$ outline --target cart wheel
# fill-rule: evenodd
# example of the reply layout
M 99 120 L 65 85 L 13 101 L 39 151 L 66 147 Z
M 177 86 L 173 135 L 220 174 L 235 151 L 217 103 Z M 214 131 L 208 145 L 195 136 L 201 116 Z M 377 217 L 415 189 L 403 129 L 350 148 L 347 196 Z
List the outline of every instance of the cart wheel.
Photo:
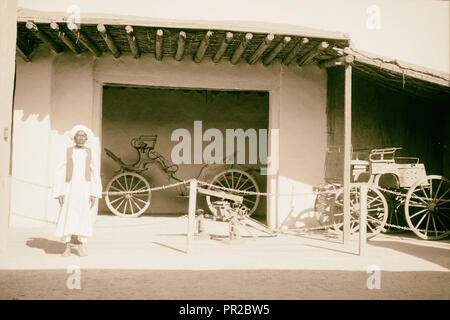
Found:
M 125 172 L 114 177 L 108 184 L 106 189 L 107 193 L 105 200 L 108 207 L 115 215 L 125 217 L 139 217 L 149 207 L 151 200 L 151 195 L 150 186 L 146 179 L 137 173 L 129 172 Z M 121 192 L 124 194 L 109 194 L 109 192 L 113 193 L 117 192 Z
M 376 188 L 369 186 L 367 194 L 367 239 L 373 238 L 383 230 L 388 216 L 388 206 L 385 198 L 381 192 Z M 352 187 L 350 190 L 350 212 L 351 216 L 350 221 L 350 233 L 352 234 L 359 230 L 360 195 L 360 191 L 359 187 Z M 343 222 L 343 189 L 340 189 L 336 195 L 336 200 L 331 209 L 334 217 L 334 222 L 335 224 L 334 229 L 340 232 L 343 232 L 343 225 L 338 225 Z
M 397 234 L 405 232 L 406 230 L 390 226 L 390 225 L 401 226 L 407 226 L 404 213 L 404 203 L 401 198 L 397 195 L 392 194 L 388 193 L 383 193 L 386 199 L 388 204 L 389 212 L 386 225 L 382 232 L 388 234 Z
M 331 209 L 332 205 L 335 200 L 336 190 L 336 186 L 332 185 L 327 185 L 327 186 L 320 188 L 315 200 L 314 207 L 315 215 L 317 220 L 321 226 L 329 226 L 331 227 L 334 223 L 334 217 L 331 213 Z
M 259 189 L 257 184 L 251 175 L 244 171 L 236 169 L 229 169 L 218 174 L 212 179 L 211 184 L 216 185 L 223 188 L 227 188 L 244 191 L 259 193 Z M 260 194 L 246 194 L 238 192 L 229 192 L 232 194 L 243 196 L 243 204 L 249 209 L 247 216 L 249 216 L 255 211 L 258 206 L 260 198 Z M 219 198 L 212 196 L 206 196 L 206 200 L 209 208 L 213 215 L 216 216 L 217 215 L 217 211 L 212 204 L 216 201 L 223 201 L 224 199 Z M 220 188 L 215 190 L 220 191 Z
M 405 207 L 405 215 L 407 223 L 414 233 L 421 238 L 427 240 L 437 240 L 447 237 L 450 233 L 450 184 L 449 180 L 441 176 L 435 175 L 430 175 L 423 180 L 415 183 L 409 190 L 406 196 Z

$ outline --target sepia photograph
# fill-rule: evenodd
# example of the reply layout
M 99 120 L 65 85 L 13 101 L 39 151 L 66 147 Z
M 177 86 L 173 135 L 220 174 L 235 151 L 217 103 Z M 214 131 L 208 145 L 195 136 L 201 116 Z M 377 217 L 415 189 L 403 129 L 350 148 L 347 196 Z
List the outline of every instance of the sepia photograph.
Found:
M 450 1 L 442 0 L 262 0 L 120 1 L 92 0 L 0 0 L 0 300 L 146 300 L 158 309 L 158 301 L 168 301 L 166 318 L 282 318 L 280 301 L 421 300 L 450 301 Z

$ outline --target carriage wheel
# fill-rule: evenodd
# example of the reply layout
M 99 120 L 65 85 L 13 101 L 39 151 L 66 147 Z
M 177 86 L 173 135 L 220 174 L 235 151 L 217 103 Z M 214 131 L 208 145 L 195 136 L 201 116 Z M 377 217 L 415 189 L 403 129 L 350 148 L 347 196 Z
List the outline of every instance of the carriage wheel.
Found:
M 151 195 L 150 186 L 146 179 L 137 173 L 128 172 L 117 175 L 109 182 L 106 189 L 107 193 L 105 200 L 108 207 L 115 215 L 125 217 L 136 217 L 141 215 L 149 207 L 151 200 Z M 109 192 L 122 192 L 122 194 L 109 194 Z
M 321 226 L 332 226 L 334 222 L 334 217 L 331 213 L 331 207 L 335 200 L 336 190 L 336 186 L 332 185 L 328 185 L 320 189 L 317 195 L 315 200 L 314 207 L 315 215 L 317 220 Z
M 381 192 L 377 189 L 369 186 L 367 194 L 367 239 L 373 238 L 383 230 L 388 216 L 388 206 L 385 198 Z M 360 197 L 360 188 L 355 186 L 350 189 L 350 232 L 351 234 L 359 230 Z M 343 232 L 343 225 L 338 225 L 343 222 L 343 189 L 340 189 L 336 195 L 336 199 L 331 209 L 334 217 L 334 222 L 335 224 L 334 229 L 340 232 Z
M 229 169 L 218 174 L 212 179 L 211 184 L 224 188 L 239 190 L 243 191 L 259 193 L 259 189 L 257 184 L 251 175 L 244 171 L 236 169 Z M 249 209 L 247 216 L 249 216 L 255 211 L 258 206 L 260 198 L 259 194 L 256 195 L 252 194 L 246 194 L 238 192 L 229 192 L 232 194 L 238 195 L 243 197 L 243 204 Z M 209 208 L 213 215 L 217 217 L 217 210 L 213 207 L 213 202 L 223 200 L 223 199 L 212 196 L 206 196 L 206 200 Z M 219 191 L 222 189 L 217 189 L 215 190 Z M 227 193 L 229 191 L 223 190 Z
M 396 234 L 405 232 L 405 230 L 400 228 L 393 227 L 392 225 L 399 226 L 407 226 L 404 213 L 404 203 L 400 197 L 396 195 L 388 193 L 383 193 L 386 199 L 388 204 L 389 212 L 386 225 L 382 232 L 388 234 Z
M 406 196 L 405 207 L 405 215 L 408 225 L 416 235 L 425 240 L 437 240 L 447 237 L 450 233 L 450 184 L 449 180 L 441 176 L 436 175 L 426 176 L 426 180 L 416 182 L 409 190 Z

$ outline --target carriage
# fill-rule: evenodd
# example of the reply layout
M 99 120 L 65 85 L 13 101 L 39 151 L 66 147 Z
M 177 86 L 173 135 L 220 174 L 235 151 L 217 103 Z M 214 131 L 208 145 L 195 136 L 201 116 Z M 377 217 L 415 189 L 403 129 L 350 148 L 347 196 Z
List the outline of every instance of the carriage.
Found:
M 188 197 L 189 189 L 184 181 L 176 175 L 179 167 L 169 161 L 155 149 L 157 135 L 142 135 L 131 140 L 131 145 L 137 152 L 136 161 L 127 164 L 107 148 L 103 148 L 107 155 L 120 167 L 118 173 L 107 183 L 105 201 L 111 212 L 118 216 L 125 217 L 137 217 L 143 214 L 151 204 L 151 186 L 146 174 L 152 164 L 158 166 L 167 176 L 169 184 L 173 184 L 177 189 L 178 197 Z M 237 165 L 233 164 L 220 165 L 220 170 L 216 175 L 211 175 L 212 169 L 217 164 L 203 164 L 196 177 L 197 180 L 208 181 L 212 186 L 216 186 L 225 190 L 232 189 L 238 191 L 228 191 L 232 194 L 238 194 L 243 197 L 242 204 L 247 208 L 246 215 L 250 216 L 257 208 L 260 200 L 258 184 L 252 176 L 252 171 L 257 169 L 250 166 Z M 209 209 L 214 216 L 220 215 L 215 202 L 224 200 L 219 196 L 207 195 L 206 200 Z M 239 191 L 247 192 L 241 195 Z M 210 175 L 214 177 L 209 179 Z
M 426 175 L 425 165 L 419 162 L 419 157 L 396 157 L 395 152 L 402 148 L 392 147 L 394 148 L 374 149 L 370 150 L 367 159 L 359 159 L 364 150 L 353 150 L 351 163 L 351 182 L 358 183 L 368 183 L 367 206 L 367 239 L 372 238 L 381 232 L 390 233 L 400 232 L 409 229 L 422 239 L 431 240 L 437 240 L 447 237 L 450 233 L 450 184 L 448 179 L 438 175 Z M 341 232 L 343 228 L 343 192 L 342 183 L 334 176 L 328 176 L 326 185 L 319 188 L 315 204 L 315 210 L 318 215 L 319 222 L 324 225 L 331 225 L 333 229 Z M 360 189 L 356 184 L 350 187 L 350 211 L 351 217 L 350 228 L 351 234 L 359 229 L 360 197 Z M 327 163 L 326 167 L 340 163 L 341 147 L 336 147 L 328 150 Z

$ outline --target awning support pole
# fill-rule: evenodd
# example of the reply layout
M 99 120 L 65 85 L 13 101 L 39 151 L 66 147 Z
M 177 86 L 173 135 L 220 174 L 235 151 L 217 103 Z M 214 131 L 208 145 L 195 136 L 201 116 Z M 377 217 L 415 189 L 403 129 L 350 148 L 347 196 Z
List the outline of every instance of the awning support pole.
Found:
M 346 245 L 349 243 L 350 233 L 350 173 L 351 149 L 351 122 L 352 120 L 351 115 L 352 109 L 351 105 L 352 83 L 352 64 L 345 64 L 345 112 L 344 151 L 344 168 L 343 183 L 344 187 L 343 194 L 344 215 L 343 224 L 344 222 L 343 231 L 343 244 Z

